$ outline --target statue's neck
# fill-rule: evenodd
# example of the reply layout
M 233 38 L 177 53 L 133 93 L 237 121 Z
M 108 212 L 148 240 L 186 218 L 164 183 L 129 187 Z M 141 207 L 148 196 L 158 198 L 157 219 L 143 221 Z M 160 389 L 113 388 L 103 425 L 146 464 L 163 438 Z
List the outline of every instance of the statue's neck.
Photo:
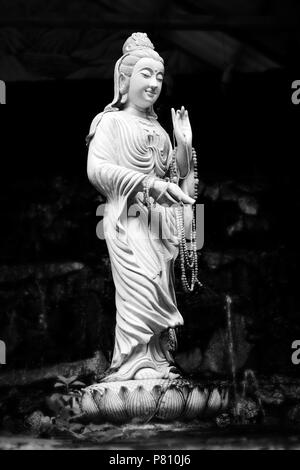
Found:
M 149 114 L 150 108 L 144 109 L 145 108 L 141 108 L 133 104 L 129 104 L 125 107 L 124 107 L 123 111 L 129 114 L 144 118 L 148 118 L 149 116 Z

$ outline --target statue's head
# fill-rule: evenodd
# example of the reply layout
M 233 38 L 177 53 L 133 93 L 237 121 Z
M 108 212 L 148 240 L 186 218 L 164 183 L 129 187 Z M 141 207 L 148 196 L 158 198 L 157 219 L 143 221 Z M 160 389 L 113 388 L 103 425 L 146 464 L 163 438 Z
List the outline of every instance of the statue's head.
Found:
M 125 42 L 123 46 L 123 55 L 117 62 L 115 66 L 114 79 L 114 98 L 112 103 L 105 108 L 107 109 L 116 108 L 120 110 L 126 108 L 128 105 L 133 104 L 145 110 L 154 116 L 153 105 L 157 100 L 161 91 L 164 73 L 164 61 L 154 49 L 153 45 L 145 33 L 133 33 Z

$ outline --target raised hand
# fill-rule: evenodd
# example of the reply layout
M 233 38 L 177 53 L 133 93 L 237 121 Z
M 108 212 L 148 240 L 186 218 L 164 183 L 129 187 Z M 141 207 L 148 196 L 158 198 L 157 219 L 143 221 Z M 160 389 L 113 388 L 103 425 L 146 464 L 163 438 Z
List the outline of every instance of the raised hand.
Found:
M 191 146 L 192 142 L 192 131 L 187 110 L 182 106 L 180 110 L 175 111 L 175 109 L 171 107 L 171 113 L 174 131 L 177 143 L 178 144 L 186 145 Z

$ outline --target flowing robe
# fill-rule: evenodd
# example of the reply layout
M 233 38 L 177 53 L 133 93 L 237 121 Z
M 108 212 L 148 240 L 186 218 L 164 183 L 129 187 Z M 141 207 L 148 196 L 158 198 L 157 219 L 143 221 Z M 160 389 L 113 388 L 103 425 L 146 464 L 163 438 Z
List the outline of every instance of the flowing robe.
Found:
M 122 111 L 113 111 L 96 116 L 91 126 L 91 139 L 88 157 L 88 176 L 93 185 L 107 198 L 103 223 L 105 238 L 109 253 L 116 292 L 116 317 L 115 344 L 111 368 L 116 373 L 111 375 L 111 380 L 126 380 L 134 378 L 137 370 L 151 368 L 161 377 L 168 377 L 170 365 L 164 353 L 159 340 L 161 333 L 166 330 L 183 324 L 183 319 L 177 308 L 174 287 L 174 263 L 178 253 L 178 240 L 174 208 L 165 207 L 158 204 L 150 210 L 142 204 L 143 194 L 136 190 L 147 175 L 163 178 L 171 165 L 172 146 L 168 135 L 155 118 L 146 119 L 131 115 Z

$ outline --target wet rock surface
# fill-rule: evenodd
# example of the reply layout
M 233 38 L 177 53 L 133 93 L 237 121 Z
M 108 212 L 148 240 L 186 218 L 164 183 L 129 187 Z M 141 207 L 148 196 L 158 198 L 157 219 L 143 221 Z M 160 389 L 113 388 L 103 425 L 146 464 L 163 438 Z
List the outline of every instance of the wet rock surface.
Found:
M 78 427 L 71 433 L 49 438 L 39 438 L 26 435 L 16 436 L 5 434 L 0 435 L 0 449 L 11 450 L 45 450 L 74 449 L 105 449 L 122 451 L 126 449 L 131 450 L 157 450 L 174 449 L 179 450 L 207 449 L 211 450 L 220 449 L 228 450 L 233 449 L 239 450 L 246 449 L 259 449 L 263 450 L 270 449 L 300 449 L 299 435 L 295 432 L 277 433 L 268 428 L 263 433 L 255 427 L 244 429 L 240 427 L 233 430 L 215 428 L 215 424 L 205 423 L 195 423 L 188 425 L 176 422 L 171 424 L 158 424 L 115 426 L 106 424 L 100 425 L 91 425 L 80 433 Z
M 127 449 L 183 449 L 296 449 L 300 449 L 299 428 L 299 423 L 291 425 L 279 426 L 276 419 L 266 419 L 264 424 L 255 424 L 255 405 L 251 407 L 248 400 L 247 406 L 242 408 L 248 420 L 242 424 L 233 424 L 230 415 L 221 415 L 214 421 L 195 421 L 188 423 L 177 421 L 170 423 L 153 422 L 146 424 L 129 423 L 125 425 L 105 423 L 95 424 L 68 423 L 64 420 L 49 418 L 39 411 L 32 413 L 27 419 L 25 424 L 5 421 L 5 425 L 0 432 L 0 449 L 42 449 L 114 449 L 118 450 Z

